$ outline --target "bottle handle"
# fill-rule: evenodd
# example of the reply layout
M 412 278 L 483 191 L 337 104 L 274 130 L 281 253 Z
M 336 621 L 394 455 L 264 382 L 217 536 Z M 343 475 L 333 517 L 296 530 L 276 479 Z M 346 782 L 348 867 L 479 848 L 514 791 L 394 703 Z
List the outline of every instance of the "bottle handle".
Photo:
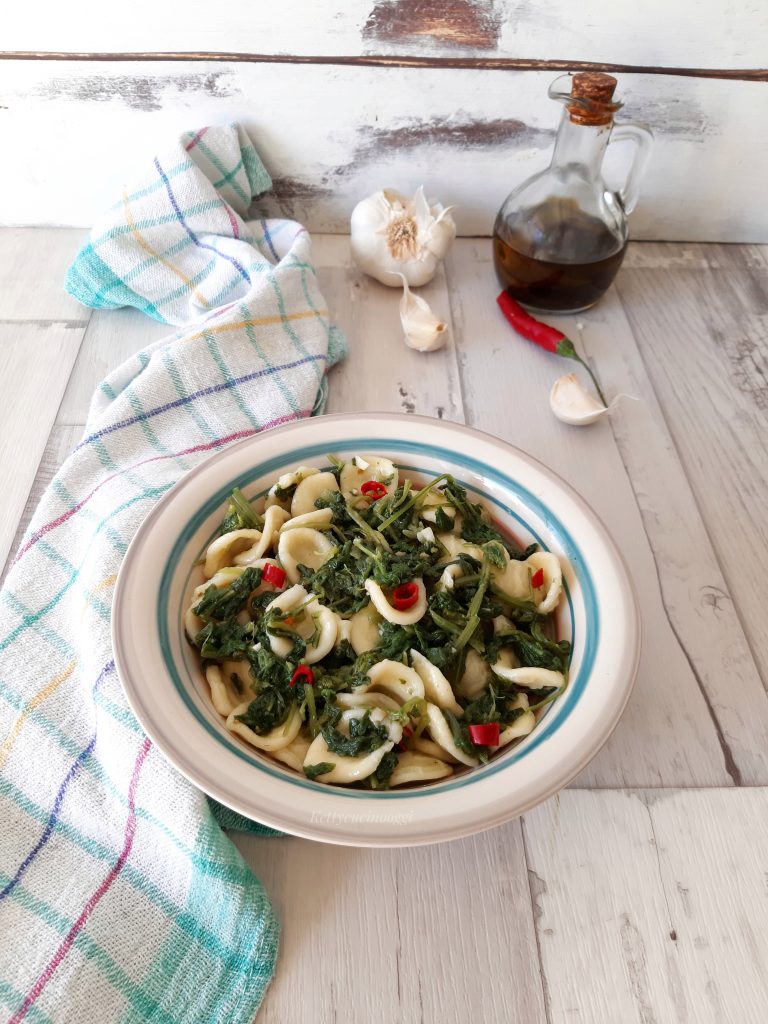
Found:
M 631 141 L 635 146 L 635 154 L 624 185 L 615 194 L 627 214 L 631 213 L 639 199 L 640 183 L 648 164 L 654 136 L 650 130 L 639 125 L 626 123 L 616 125 L 611 136 L 610 143 L 625 141 Z

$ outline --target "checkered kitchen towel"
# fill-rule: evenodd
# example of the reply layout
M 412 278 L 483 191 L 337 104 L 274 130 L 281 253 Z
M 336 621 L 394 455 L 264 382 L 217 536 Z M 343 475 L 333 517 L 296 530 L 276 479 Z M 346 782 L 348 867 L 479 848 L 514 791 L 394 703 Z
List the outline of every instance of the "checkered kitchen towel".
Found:
M 244 221 L 251 197 L 269 188 L 270 179 L 242 128 L 234 126 L 190 132 L 153 161 L 146 174 L 95 227 L 68 274 L 66 288 L 83 302 L 98 309 L 131 305 L 179 329 L 120 366 L 101 384 L 92 402 L 84 438 L 60 470 L 37 509 L 0 597 L 0 1017 L 13 1022 L 236 1024 L 252 1021 L 273 970 L 279 930 L 263 889 L 219 826 L 205 797 L 172 769 L 141 732 L 122 695 L 110 649 L 110 602 L 116 574 L 129 541 L 147 512 L 185 472 L 228 443 L 280 423 L 308 416 L 322 404 L 325 372 L 344 352 L 344 341 L 330 325 L 310 259 L 310 241 L 304 228 L 290 220 Z

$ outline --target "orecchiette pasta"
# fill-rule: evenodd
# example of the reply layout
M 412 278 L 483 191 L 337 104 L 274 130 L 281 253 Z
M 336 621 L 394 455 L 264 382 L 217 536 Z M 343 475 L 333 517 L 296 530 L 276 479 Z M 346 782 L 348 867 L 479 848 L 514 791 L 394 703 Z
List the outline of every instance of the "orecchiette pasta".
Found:
M 326 535 L 318 530 L 304 527 L 281 532 L 278 543 L 278 557 L 291 583 L 298 583 L 300 577 L 299 566 L 303 565 L 310 569 L 319 569 L 334 553 L 336 546 Z
M 563 596 L 561 561 L 552 552 L 521 550 L 495 526 L 485 508 L 451 477 L 425 483 L 403 476 L 396 465 L 383 455 L 364 453 L 343 461 L 331 455 L 327 467 L 303 466 L 281 475 L 258 507 L 237 490 L 232 493 L 220 534 L 205 549 L 184 613 L 185 634 L 199 651 L 212 706 L 232 735 L 264 756 L 321 784 L 363 786 L 372 790 L 435 783 L 477 766 L 532 733 L 543 710 L 566 686 L 570 647 L 555 640 L 550 616 Z
M 365 505 L 365 498 L 361 496 L 360 491 L 364 484 L 373 481 L 383 484 L 389 494 L 394 494 L 397 489 L 399 475 L 397 469 L 389 459 L 372 456 L 354 458 L 345 464 L 340 473 L 340 489 L 346 499 L 352 499 L 356 507 L 361 504 Z
M 418 597 L 414 604 L 406 610 L 399 610 L 391 605 L 381 586 L 374 579 L 366 579 L 364 586 L 375 608 L 386 621 L 402 626 L 415 624 L 423 617 L 427 607 L 426 589 L 421 578 L 414 581 L 418 591 Z
M 334 613 L 322 606 L 301 585 L 297 584 L 276 598 L 266 606 L 265 612 L 276 611 L 287 615 L 283 622 L 286 627 L 303 641 L 304 649 L 303 661 L 307 664 L 313 664 L 327 655 L 336 642 L 337 624 Z M 288 636 L 276 634 L 268 627 L 269 643 L 273 653 L 284 659 L 288 657 L 293 647 L 293 640 Z M 292 612 L 296 612 L 296 618 L 290 617 Z
M 389 738 L 373 751 L 355 756 L 341 755 L 331 750 L 322 734 L 317 736 L 311 744 L 305 756 L 304 766 L 308 767 L 319 763 L 331 765 L 331 770 L 317 777 L 322 781 L 329 783 L 351 783 L 370 776 L 378 767 L 385 755 L 389 753 L 402 736 L 402 727 L 395 722 L 380 708 L 375 708 L 369 712 L 361 708 L 343 711 L 339 723 L 339 731 L 344 735 L 349 735 L 351 722 L 362 719 L 366 714 L 373 724 L 384 728 Z
M 332 472 L 322 472 L 307 477 L 298 484 L 291 502 L 291 516 L 295 517 L 310 514 L 316 510 L 316 501 L 327 495 L 339 490 L 339 485 Z

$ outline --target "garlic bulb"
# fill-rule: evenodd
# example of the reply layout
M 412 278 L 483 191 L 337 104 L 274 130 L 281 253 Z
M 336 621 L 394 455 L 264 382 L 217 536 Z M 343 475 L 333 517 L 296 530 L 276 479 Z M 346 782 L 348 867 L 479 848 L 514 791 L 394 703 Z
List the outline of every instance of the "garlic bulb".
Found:
M 406 345 L 419 351 L 433 351 L 443 347 L 447 336 L 447 324 L 437 318 L 425 300 L 421 297 L 411 293 L 404 275 L 400 275 L 404 291 L 400 304 L 400 316 Z
M 392 189 L 382 189 L 358 203 L 352 214 L 350 228 L 351 250 L 357 265 L 366 273 L 388 286 L 398 287 L 398 274 L 403 274 L 410 285 L 420 286 L 431 280 L 456 233 L 456 226 L 450 214 L 453 207 L 444 208 L 439 202 L 426 200 L 422 185 L 411 199 Z
M 550 407 L 556 417 L 567 424 L 579 426 L 591 424 L 608 412 L 608 408 L 588 393 L 575 375 L 572 373 L 559 378 L 554 382 L 550 394 Z

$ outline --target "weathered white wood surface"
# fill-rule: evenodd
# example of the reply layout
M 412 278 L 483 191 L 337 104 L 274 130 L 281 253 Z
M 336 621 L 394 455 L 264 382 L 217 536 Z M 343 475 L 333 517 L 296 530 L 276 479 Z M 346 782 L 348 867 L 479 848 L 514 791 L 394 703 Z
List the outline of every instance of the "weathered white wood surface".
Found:
M 570 788 L 517 822 L 469 840 L 417 850 L 344 850 L 293 839 L 234 838 L 267 887 L 284 921 L 281 963 L 258 1020 L 270 1024 L 509 1021 L 531 1024 L 721 1024 L 762 1024 L 768 1015 L 768 926 L 763 909 L 768 856 L 768 700 L 757 668 L 765 664 L 761 587 L 768 453 L 758 437 L 763 410 L 725 359 L 745 330 L 753 362 L 739 370 L 758 374 L 764 249 L 743 247 L 635 246 L 615 292 L 593 311 L 566 321 L 612 393 L 625 390 L 641 400 L 622 404 L 611 422 L 578 432 L 552 421 L 545 403 L 552 379 L 573 368 L 512 335 L 496 311 L 487 239 L 458 241 L 446 271 L 429 287 L 428 300 L 453 323 L 450 343 L 444 352 L 420 357 L 401 346 L 395 292 L 361 278 L 350 266 L 345 237 L 317 237 L 315 255 L 327 302 L 352 340 L 352 354 L 331 377 L 331 411 L 391 408 L 466 421 L 520 444 L 562 473 L 591 501 L 624 549 L 640 592 L 647 641 L 636 691 L 615 736 Z M 105 370 L 167 330 L 131 311 L 88 313 L 58 290 L 65 265 L 83 238 L 80 231 L 0 231 L 0 343 L 15 372 L 0 376 L 0 436 L 22 440 L 3 449 L 5 525 L 26 524 L 34 503 L 82 429 L 90 391 Z M 736 502 L 728 489 L 749 471 L 749 492 Z M 726 323 L 722 295 L 738 295 L 739 308 Z M 18 390 L 27 377 L 34 411 Z M 680 291 L 685 306 L 678 317 L 672 297 Z M 41 372 L 41 351 L 54 361 Z
M 0 412 L 0 464 L 3 468 L 3 499 L 0 505 L 0 565 L 6 560 L 47 442 L 63 392 L 75 361 L 84 333 L 84 326 L 58 321 L 0 323 L 0 351 L 2 355 L 2 408 Z
M 13 161 L 0 162 L 0 224 L 89 224 L 112 203 L 121 183 L 133 177 L 150 154 L 183 130 L 237 120 L 247 127 L 274 179 L 280 205 L 314 231 L 347 232 L 350 212 L 360 198 L 387 185 L 410 193 L 423 182 L 431 195 L 458 206 L 456 218 L 461 235 L 488 235 L 498 208 L 511 188 L 548 164 L 561 109 L 546 97 L 554 72 L 306 66 L 201 62 L 90 62 L 0 61 L 0 129 Z M 639 205 L 631 218 L 634 238 L 768 241 L 768 207 L 764 201 L 764 165 L 757 156 L 768 133 L 767 84 L 619 74 L 619 92 L 626 102 L 622 117 L 651 124 L 657 137 Z M 631 149 L 624 145 L 613 161 L 612 185 L 617 186 Z M 755 36 L 765 41 L 767 32 L 758 28 Z
M 108 18 L 99 0 L 78 0 L 78 16 L 55 0 L 44 0 L 33 7 L 16 9 L 4 28 L 2 46 L 7 51 L 130 52 L 202 51 L 318 55 L 352 55 L 374 52 L 474 53 L 493 56 L 566 58 L 624 63 L 720 68 L 760 67 L 765 59 L 760 30 L 768 27 L 765 7 L 756 0 L 724 4 L 708 0 L 687 0 L 672 7 L 664 0 L 648 0 L 642 5 L 616 5 L 604 0 L 586 0 L 577 6 L 566 0 L 309 0 L 288 0 L 276 5 L 238 0 L 228 6 L 226 19 L 213 17 L 207 0 L 136 0 L 127 19 Z
M 713 785 L 740 778 L 749 783 L 768 780 L 768 702 L 680 462 L 675 453 L 620 304 L 613 293 L 583 318 L 548 318 L 582 342 L 605 379 L 607 394 L 630 393 L 640 401 L 624 401 L 612 419 L 579 431 L 548 417 L 548 395 L 554 378 L 575 368 L 523 341 L 508 329 L 494 302 L 498 292 L 488 240 L 466 241 L 453 252 L 449 275 L 454 324 L 460 337 L 459 357 L 467 422 L 521 446 L 565 477 L 598 511 L 622 550 L 635 583 L 643 617 L 643 647 L 638 683 L 618 730 L 577 784 L 603 785 Z M 660 596 L 669 593 L 667 611 Z
M 684 246 L 690 266 L 667 267 L 669 256 L 679 258 L 679 247 L 652 246 L 645 252 L 641 265 L 629 264 L 619 281 L 619 291 L 640 350 L 644 352 L 646 369 L 664 408 L 669 428 L 686 467 L 731 592 L 739 595 L 738 608 L 764 679 L 768 676 L 768 626 L 764 605 L 768 575 L 768 292 L 768 262 L 762 249 L 732 250 L 728 247 Z M 717 604 L 721 596 L 715 591 L 711 599 Z

